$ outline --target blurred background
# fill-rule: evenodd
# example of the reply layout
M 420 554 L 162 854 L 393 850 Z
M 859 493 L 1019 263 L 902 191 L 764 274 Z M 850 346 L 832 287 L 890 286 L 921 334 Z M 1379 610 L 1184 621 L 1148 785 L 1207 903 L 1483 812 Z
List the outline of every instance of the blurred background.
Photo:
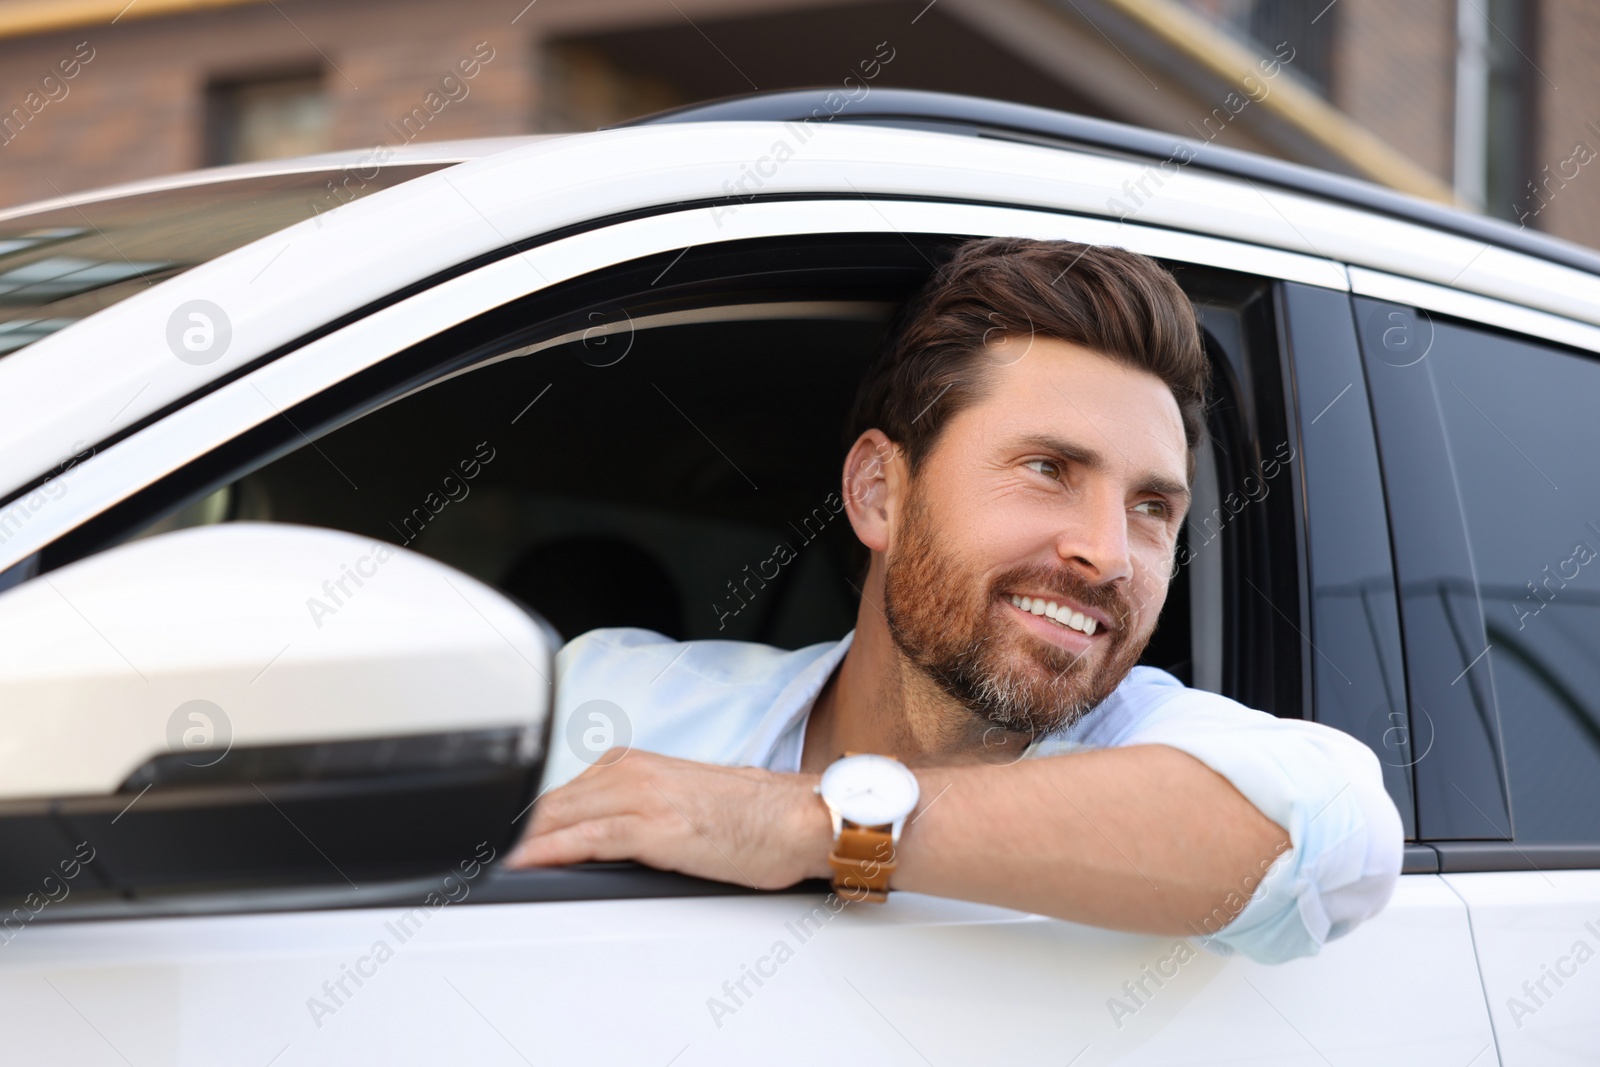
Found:
M 1591 245 L 1600 245 L 1600 183 L 1579 178 L 1600 140 L 1600 2 L 1581 0 L 854 0 L 185 0 L 0 0 L 0 207 L 201 167 L 320 152 L 502 135 L 585 130 L 690 102 L 759 90 L 840 85 L 867 57 L 883 61 L 872 87 L 922 88 L 983 95 L 1131 123 L 1354 175 Z

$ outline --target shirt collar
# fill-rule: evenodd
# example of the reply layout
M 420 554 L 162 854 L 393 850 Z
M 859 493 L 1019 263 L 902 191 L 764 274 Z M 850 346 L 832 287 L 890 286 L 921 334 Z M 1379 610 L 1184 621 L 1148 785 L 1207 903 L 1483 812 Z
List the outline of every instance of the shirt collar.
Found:
M 796 674 L 779 692 L 752 732 L 738 759 L 739 765 L 767 767 L 781 739 L 808 716 L 820 692 L 841 662 L 853 642 L 854 629 Z

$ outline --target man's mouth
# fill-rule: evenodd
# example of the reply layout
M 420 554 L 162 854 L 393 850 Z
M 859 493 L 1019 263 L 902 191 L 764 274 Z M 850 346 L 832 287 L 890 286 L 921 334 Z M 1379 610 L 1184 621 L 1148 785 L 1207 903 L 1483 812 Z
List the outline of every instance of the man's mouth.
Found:
M 1012 604 L 1021 610 L 1049 620 L 1064 628 L 1077 631 L 1087 636 L 1093 636 L 1099 628 L 1107 628 L 1107 623 L 1096 615 L 1083 611 L 1081 607 L 1055 600 L 1013 594 L 1009 597 Z

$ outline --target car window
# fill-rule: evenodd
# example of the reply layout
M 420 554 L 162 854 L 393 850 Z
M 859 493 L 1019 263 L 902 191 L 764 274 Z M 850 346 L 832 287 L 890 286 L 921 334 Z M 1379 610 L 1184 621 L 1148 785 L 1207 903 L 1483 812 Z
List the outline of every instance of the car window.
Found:
M 1463 510 L 1474 573 L 1458 575 L 1454 583 L 1480 600 L 1487 640 L 1484 671 L 1472 671 L 1459 683 L 1483 687 L 1498 712 L 1508 775 L 1515 838 L 1538 842 L 1600 842 L 1600 461 L 1600 424 L 1594 417 L 1600 402 L 1600 359 L 1454 322 L 1433 322 L 1433 345 L 1427 359 Z
M 925 278 L 950 235 L 823 234 L 708 245 L 629 261 L 532 293 L 429 337 L 228 441 L 59 538 L 41 552 L 44 573 L 120 542 L 187 526 L 242 520 L 294 523 L 350 531 L 434 557 L 501 589 L 552 624 L 564 640 L 599 627 L 640 626 L 678 638 L 752 640 L 790 649 L 839 638 L 854 625 L 864 558 L 839 498 L 847 408 L 896 308 Z M 1293 492 L 1279 492 L 1235 515 L 1251 475 L 1276 456 L 1286 489 L 1297 475 L 1280 447 L 1287 433 L 1271 281 L 1186 265 L 1177 274 L 1199 309 L 1217 386 L 1211 439 L 1164 613 L 1142 661 L 1277 714 L 1305 716 L 1303 643 L 1287 621 L 1299 613 Z M 342 609 L 335 586 L 306 601 L 319 622 Z
M 406 395 L 266 464 L 140 532 L 146 535 L 197 523 L 243 519 L 292 522 L 345 529 L 429 554 L 506 591 L 545 616 L 566 639 L 601 626 L 644 626 L 680 639 L 748 639 L 790 648 L 837 638 L 853 626 L 862 555 L 838 498 L 844 424 L 857 379 L 876 350 L 893 306 L 926 275 L 927 262 L 899 236 L 830 255 L 832 277 L 813 274 L 782 289 L 759 284 L 760 299 L 805 310 L 750 313 L 721 293 L 692 304 L 669 292 L 619 293 L 587 310 L 562 307 L 563 342 L 505 359 L 493 351 L 527 349 L 538 328 L 512 316 L 512 339 L 480 345 L 486 364 Z M 1238 484 L 1254 447 L 1239 426 L 1238 368 L 1219 374 L 1218 434 L 1200 469 L 1208 477 L 1183 536 L 1205 550 L 1181 553 L 1162 623 L 1144 659 L 1191 683 L 1236 691 L 1240 671 L 1223 669 L 1223 571 L 1251 553 L 1252 523 L 1231 523 L 1221 498 Z M 1242 357 L 1244 327 L 1231 290 L 1210 273 L 1189 270 L 1185 280 L 1212 286 L 1199 296 L 1213 358 Z M 873 283 L 865 268 L 891 252 L 896 267 Z M 774 246 L 762 254 L 787 267 L 791 252 Z M 696 256 L 689 254 L 672 269 L 693 274 Z M 648 284 L 662 273 L 656 265 L 640 273 Z M 663 322 L 650 301 L 673 306 Z M 1190 639 L 1206 634 L 1199 662 Z M 1244 287 L 1257 298 L 1264 286 L 1253 280 Z M 588 320 L 605 328 L 570 329 Z M 818 294 L 840 298 L 818 306 Z
M 0 357 L 164 280 L 264 236 L 348 202 L 441 168 L 443 162 L 340 171 L 322 170 L 236 179 L 81 202 L 0 218 Z

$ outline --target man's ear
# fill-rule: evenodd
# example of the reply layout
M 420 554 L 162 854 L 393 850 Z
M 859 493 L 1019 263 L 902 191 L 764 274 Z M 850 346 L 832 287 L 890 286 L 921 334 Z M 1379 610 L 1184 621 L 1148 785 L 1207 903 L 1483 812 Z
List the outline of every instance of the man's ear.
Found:
M 886 552 L 898 504 L 908 481 L 903 450 L 878 429 L 870 429 L 860 435 L 846 457 L 843 474 L 843 495 L 847 514 L 858 538 L 867 548 L 875 552 Z

